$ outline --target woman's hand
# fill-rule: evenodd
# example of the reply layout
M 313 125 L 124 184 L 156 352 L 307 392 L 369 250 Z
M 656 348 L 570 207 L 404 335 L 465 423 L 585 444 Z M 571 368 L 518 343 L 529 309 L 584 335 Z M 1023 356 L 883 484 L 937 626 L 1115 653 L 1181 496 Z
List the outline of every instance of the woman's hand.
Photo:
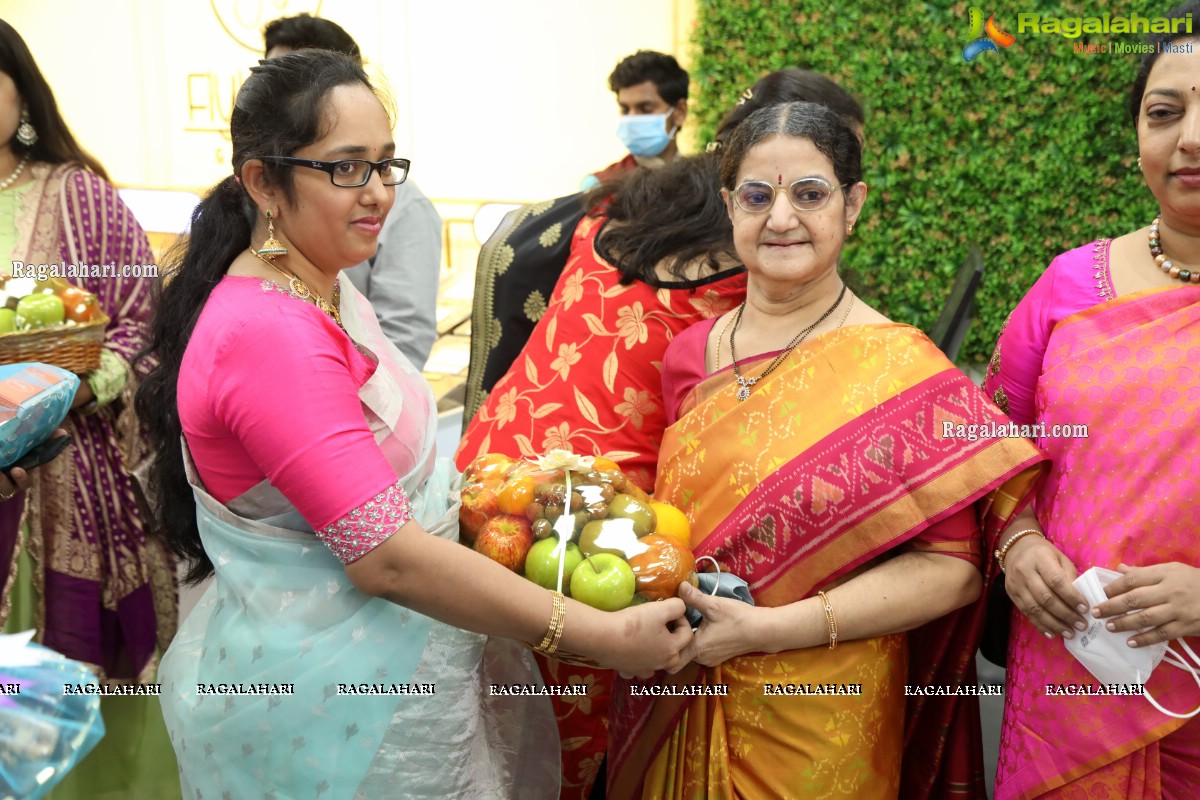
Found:
M 8 472 L 0 470 L 0 502 L 6 501 L 11 499 L 15 496 L 17 492 L 24 491 L 29 486 L 29 474 L 25 470 L 14 467 Z
M 14 467 L 6 471 L 0 469 L 0 502 L 12 499 L 16 493 L 27 489 L 30 483 L 30 474 L 26 469 Z M 58 438 L 68 436 L 68 432 L 62 428 L 57 428 L 43 444 Z
M 1077 576 L 1077 569 L 1060 550 L 1042 536 L 1028 535 L 1014 543 L 1005 556 L 1005 589 L 1017 608 L 1047 637 L 1060 636 L 1069 639 L 1073 637 L 1072 627 L 1081 631 L 1087 629 L 1087 621 L 1083 615 L 1087 610 L 1086 599 L 1071 585 Z
M 1131 646 L 1145 646 L 1188 636 L 1200 636 L 1200 569 L 1183 563 L 1172 562 L 1150 566 L 1133 567 L 1122 564 L 1117 569 L 1124 575 L 1105 586 L 1105 591 L 1109 599 L 1091 610 L 1097 618 L 1116 617 L 1105 624 L 1109 630 L 1120 632 L 1145 630 L 1128 640 Z
M 713 667 L 740 655 L 767 650 L 761 640 L 761 619 L 765 610 L 737 600 L 711 596 L 685 582 L 680 585 L 678 595 L 686 604 L 701 613 L 703 620 L 693 636 L 691 644 L 685 654 L 687 661 L 695 661 L 707 667 Z
M 611 617 L 619 623 L 614 633 L 611 644 L 602 652 L 597 654 L 597 660 L 616 670 L 624 677 L 648 678 L 661 669 L 675 674 L 691 660 L 685 656 L 693 637 L 690 625 L 684 615 L 685 607 L 681 600 L 672 599 L 647 603 L 617 612 Z
M 71 407 L 72 410 L 80 408 L 96 398 L 86 378 L 80 380 L 79 386 L 75 394 Z

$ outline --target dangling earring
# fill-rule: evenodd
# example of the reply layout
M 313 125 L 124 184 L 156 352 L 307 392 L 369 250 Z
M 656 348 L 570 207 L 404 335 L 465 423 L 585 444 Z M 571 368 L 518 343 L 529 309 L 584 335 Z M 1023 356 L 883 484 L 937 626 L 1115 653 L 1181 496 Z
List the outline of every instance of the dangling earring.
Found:
M 1137 165 L 1140 170 L 1142 167 L 1142 158 L 1139 156 L 1137 159 Z
M 273 261 L 276 256 L 285 255 L 289 252 L 285 245 L 277 240 L 274 235 L 273 216 L 271 210 L 266 210 L 265 214 L 268 224 L 268 237 L 259 250 L 255 251 L 255 255 L 268 261 Z
M 853 234 L 852 233 L 854 228 L 853 224 L 848 224 L 847 227 L 846 231 L 847 235 Z
M 38 135 L 36 130 L 31 122 L 29 113 L 27 108 L 23 107 L 21 112 L 20 121 L 16 134 L 16 138 L 19 143 L 29 148 L 38 141 Z

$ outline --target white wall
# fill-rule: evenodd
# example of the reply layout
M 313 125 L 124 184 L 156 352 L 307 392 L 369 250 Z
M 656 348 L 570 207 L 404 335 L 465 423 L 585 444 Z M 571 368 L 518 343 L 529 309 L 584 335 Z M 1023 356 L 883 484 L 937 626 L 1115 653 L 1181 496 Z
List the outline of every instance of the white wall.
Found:
M 312 0 L 0 0 L 0 16 L 22 33 L 53 88 L 65 116 L 81 141 L 101 159 L 119 185 L 200 190 L 230 173 L 227 122 L 235 89 L 257 59 L 261 26 L 274 17 L 309 11 L 339 22 L 359 43 L 371 66 L 384 74 L 397 100 L 399 153 L 414 160 L 413 177 L 429 196 L 447 199 L 535 200 L 570 193 L 585 173 L 601 168 L 623 154 L 614 134 L 617 108 L 605 80 L 618 59 L 642 47 L 685 55 L 678 36 L 689 18 L 693 0 L 608 0 L 600 4 L 578 0 Z

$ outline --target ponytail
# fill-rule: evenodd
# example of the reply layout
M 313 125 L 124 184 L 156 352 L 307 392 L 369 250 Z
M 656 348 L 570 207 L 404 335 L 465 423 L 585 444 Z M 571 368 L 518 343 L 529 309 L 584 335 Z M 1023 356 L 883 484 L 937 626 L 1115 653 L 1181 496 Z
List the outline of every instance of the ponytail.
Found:
M 155 288 L 155 312 L 146 349 L 137 356 L 155 365 L 136 393 L 136 408 L 153 443 L 148 490 L 154 517 L 173 552 L 189 562 L 186 582 L 197 583 L 214 571 L 200 541 L 192 492 L 186 478 L 180 444 L 182 429 L 177 400 L 178 383 L 184 355 L 204 305 L 239 253 L 249 247 L 257 209 L 233 174 L 212 189 L 193 212 L 190 234 L 171 249 L 165 260 L 165 269 Z M 360 63 L 341 54 L 314 50 L 304 50 L 259 63 L 240 88 L 229 120 L 233 173 L 238 174 L 246 161 L 272 155 L 289 156 L 324 135 L 331 93 L 339 86 L 372 86 Z M 287 201 L 295 201 L 292 168 L 267 162 L 264 169 L 265 182 L 280 189 Z
M 182 430 L 177 401 L 177 386 L 183 357 L 203 307 L 236 256 L 250 244 L 254 206 L 232 174 L 214 187 L 194 210 L 189 235 L 179 240 L 166 255 L 164 272 L 154 289 L 155 310 L 147 346 L 137 359 L 149 358 L 157 364 L 141 383 L 136 396 L 136 408 L 153 443 L 149 490 L 155 519 L 173 552 L 190 563 L 185 581 L 195 584 L 209 575 L 213 569 L 199 538 L 194 498 L 186 477 L 180 444 Z

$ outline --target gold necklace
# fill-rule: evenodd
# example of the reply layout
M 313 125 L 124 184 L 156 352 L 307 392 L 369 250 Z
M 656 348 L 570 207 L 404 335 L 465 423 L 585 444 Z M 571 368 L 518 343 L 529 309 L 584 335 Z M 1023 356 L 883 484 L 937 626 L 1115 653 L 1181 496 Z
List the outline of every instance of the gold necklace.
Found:
M 848 318 L 855 300 L 855 295 L 851 292 L 849 301 L 847 308 L 838 324 L 837 329 L 840 329 L 844 325 Z
M 318 293 L 307 285 L 303 280 L 293 273 L 287 272 L 251 248 L 251 253 L 288 279 L 288 288 L 291 293 L 302 300 L 311 300 L 318 309 L 333 319 L 337 325 L 345 331 L 337 306 L 340 302 L 340 288 L 335 281 L 333 297 L 334 303 L 328 302 Z
M 731 354 L 733 361 L 732 367 L 735 379 L 739 387 L 737 391 L 737 399 L 742 402 L 750 397 L 750 390 L 752 386 L 772 373 L 793 350 L 822 322 L 829 317 L 840 303 L 848 290 L 844 283 L 841 291 L 833 304 L 813 323 L 797 334 L 785 349 L 778 354 L 761 374 L 752 378 L 746 378 L 741 375 L 738 366 L 735 347 L 735 337 L 746 304 L 745 300 L 739 307 L 730 337 Z
M 734 317 L 732 315 L 727 321 L 725 325 L 722 329 L 718 337 L 715 361 L 715 372 L 720 370 L 720 354 L 721 344 L 733 321 Z

